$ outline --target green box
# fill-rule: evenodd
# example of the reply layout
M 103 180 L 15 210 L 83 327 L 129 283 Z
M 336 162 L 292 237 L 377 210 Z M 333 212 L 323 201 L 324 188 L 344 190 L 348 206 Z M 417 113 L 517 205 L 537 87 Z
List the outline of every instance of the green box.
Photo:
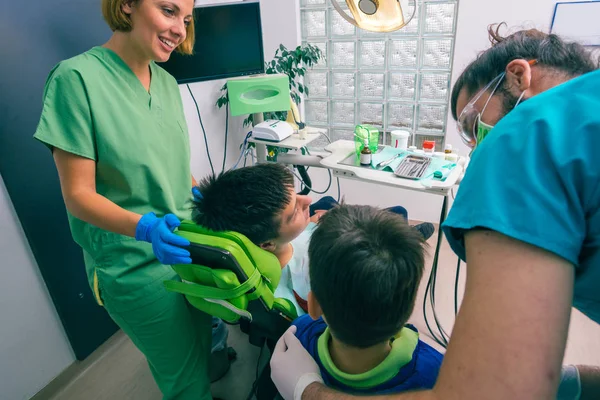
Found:
M 227 81 L 227 85 L 231 114 L 233 116 L 237 116 L 263 112 L 269 112 L 286 111 L 290 109 L 290 100 L 289 79 L 287 75 L 283 74 L 274 74 L 264 76 L 241 79 L 233 79 Z
M 363 148 L 364 148 L 365 138 L 368 138 L 368 144 L 369 148 L 374 155 L 378 149 L 379 137 L 379 133 L 378 129 L 371 125 L 357 125 L 354 130 L 354 134 L 355 150 L 358 157 Z

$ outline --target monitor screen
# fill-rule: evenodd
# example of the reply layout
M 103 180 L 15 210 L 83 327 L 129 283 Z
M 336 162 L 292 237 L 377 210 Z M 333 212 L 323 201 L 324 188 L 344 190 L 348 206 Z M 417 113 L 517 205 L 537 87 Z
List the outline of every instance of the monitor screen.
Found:
M 167 62 L 159 64 L 175 77 L 178 83 L 186 83 L 220 79 L 235 76 L 258 74 L 264 72 L 264 59 L 259 1 L 224 5 L 200 7 L 194 8 L 195 28 L 195 38 L 194 55 L 188 56 L 173 52 Z

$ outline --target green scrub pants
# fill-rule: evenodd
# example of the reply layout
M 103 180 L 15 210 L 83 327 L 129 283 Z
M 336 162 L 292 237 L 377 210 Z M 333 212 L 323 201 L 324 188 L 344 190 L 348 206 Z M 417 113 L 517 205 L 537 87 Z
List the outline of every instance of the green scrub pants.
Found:
M 166 400 L 212 400 L 208 375 L 208 364 L 211 348 L 211 316 L 191 306 L 182 295 L 168 292 L 163 288 L 164 294 L 148 304 L 143 304 L 138 308 L 126 307 L 126 312 L 114 311 L 123 309 L 114 299 L 103 298 L 104 305 L 111 317 L 117 324 L 131 339 L 136 346 L 146 357 L 154 378 Z

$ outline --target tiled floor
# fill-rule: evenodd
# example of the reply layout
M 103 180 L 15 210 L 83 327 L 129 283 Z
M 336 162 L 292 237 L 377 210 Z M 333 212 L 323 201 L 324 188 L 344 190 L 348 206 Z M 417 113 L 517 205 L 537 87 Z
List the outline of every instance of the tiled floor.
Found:
M 80 375 L 67 384 L 50 399 L 73 400 L 117 400 L 121 399 L 144 400 L 160 400 L 161 395 L 154 382 L 148 367 L 142 355 L 122 333 L 118 333 L 92 357 L 96 360 L 84 369 Z M 255 378 L 259 349 L 249 344 L 246 336 L 236 327 L 230 327 L 229 344 L 237 350 L 238 358 L 233 364 L 226 376 L 212 386 L 213 396 L 227 400 L 245 400 Z M 567 352 L 565 358 L 565 363 L 583 363 L 600 365 L 600 328 L 578 312 L 573 313 Z M 450 333 L 454 318 L 454 283 L 456 267 L 456 258 L 444 240 L 441 250 L 436 295 L 436 308 L 438 317 L 444 329 Z M 433 341 L 428 337 L 422 311 L 422 303 L 426 280 L 424 278 L 411 322 L 420 330 L 422 339 L 433 345 Z M 435 248 L 436 235 L 429 241 L 431 255 Z M 462 264 L 463 273 L 459 285 L 459 291 L 462 290 L 464 279 L 464 264 Z M 431 256 L 427 264 L 431 265 Z

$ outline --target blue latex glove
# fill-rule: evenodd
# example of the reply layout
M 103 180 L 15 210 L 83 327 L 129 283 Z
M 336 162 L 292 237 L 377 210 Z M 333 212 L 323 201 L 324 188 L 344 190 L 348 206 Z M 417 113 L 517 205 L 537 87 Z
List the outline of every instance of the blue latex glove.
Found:
M 191 245 L 188 240 L 173 233 L 174 229 L 180 225 L 179 219 L 174 214 L 168 214 L 161 218 L 159 218 L 152 212 L 144 215 L 137 224 L 135 235 L 136 240 L 148 242 L 152 244 L 153 251 L 158 260 L 163 264 L 167 265 L 182 264 L 191 264 L 191 256 L 189 251 L 178 246 L 184 247 Z
M 192 193 L 195 201 L 197 201 L 197 202 L 203 199 L 203 196 L 200 191 L 198 187 L 193 187 L 192 189 Z

